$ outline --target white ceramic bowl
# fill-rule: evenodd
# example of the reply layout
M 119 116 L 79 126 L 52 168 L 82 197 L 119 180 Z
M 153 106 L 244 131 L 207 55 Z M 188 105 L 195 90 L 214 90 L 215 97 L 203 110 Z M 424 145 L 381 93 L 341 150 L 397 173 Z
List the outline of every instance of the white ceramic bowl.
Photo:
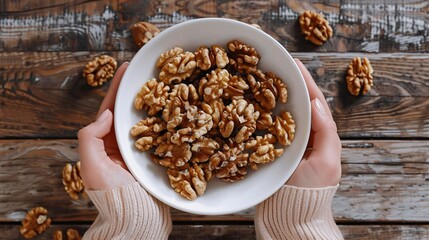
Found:
M 277 41 L 264 32 L 244 23 L 232 20 L 215 18 L 205 18 L 181 23 L 169 28 L 162 32 L 138 51 L 132 60 L 122 79 L 117 93 L 114 117 L 115 129 L 119 148 L 127 166 L 139 183 L 153 196 L 168 205 L 177 209 L 195 214 L 214 215 L 226 214 L 241 211 L 256 205 L 266 199 L 278 190 L 285 183 L 295 170 L 303 155 L 308 141 L 311 120 L 309 95 L 303 78 L 291 56 Z M 192 201 L 187 200 L 175 192 L 170 186 L 165 168 L 154 163 L 150 158 L 149 153 L 143 153 L 137 150 L 134 146 L 135 139 L 130 136 L 130 130 L 133 125 L 146 116 L 134 109 L 133 102 L 136 95 L 143 84 L 150 79 L 158 76 L 159 72 L 155 65 L 160 54 L 176 46 L 181 47 L 185 50 L 195 51 L 201 45 L 209 46 L 215 44 L 225 47 L 227 42 L 236 39 L 255 47 L 261 57 L 258 67 L 262 70 L 274 72 L 281 77 L 288 87 L 288 104 L 277 104 L 276 112 L 282 109 L 290 111 L 296 123 L 296 133 L 295 138 L 291 145 L 285 148 L 285 153 L 277 160 L 261 167 L 256 171 L 249 170 L 244 180 L 233 183 L 225 183 L 217 179 L 209 181 L 205 194 Z

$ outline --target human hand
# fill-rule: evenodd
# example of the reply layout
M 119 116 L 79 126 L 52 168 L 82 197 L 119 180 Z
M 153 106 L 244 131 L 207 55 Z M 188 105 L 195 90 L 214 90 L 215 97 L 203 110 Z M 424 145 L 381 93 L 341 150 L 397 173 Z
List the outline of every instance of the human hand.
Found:
M 112 81 L 109 89 L 99 109 L 96 121 L 81 129 L 78 133 L 79 150 L 81 165 L 81 176 L 85 186 L 89 190 L 106 190 L 136 182 L 134 178 L 126 168 L 118 147 L 115 134 L 113 127 L 113 114 L 115 99 L 119 84 L 125 71 L 129 64 L 124 62 L 118 69 Z
M 298 167 L 286 184 L 291 186 L 311 188 L 318 188 L 330 186 L 334 186 L 338 184 L 341 176 L 341 143 L 337 133 L 337 129 L 328 105 L 321 91 L 316 84 L 308 71 L 301 61 L 295 59 L 296 62 L 305 80 L 310 96 L 311 101 L 312 123 L 310 137 L 306 152 Z

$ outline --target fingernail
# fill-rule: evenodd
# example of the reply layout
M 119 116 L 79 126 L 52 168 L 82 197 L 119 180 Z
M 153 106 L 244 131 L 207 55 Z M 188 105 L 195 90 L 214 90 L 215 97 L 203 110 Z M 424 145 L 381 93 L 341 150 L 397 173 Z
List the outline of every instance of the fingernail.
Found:
M 318 111 L 321 115 L 325 115 L 326 113 L 326 112 L 322 104 L 318 98 L 315 98 L 315 106 Z
M 96 121 L 98 122 L 102 122 L 106 121 L 109 115 L 109 109 L 106 109 L 97 119 Z

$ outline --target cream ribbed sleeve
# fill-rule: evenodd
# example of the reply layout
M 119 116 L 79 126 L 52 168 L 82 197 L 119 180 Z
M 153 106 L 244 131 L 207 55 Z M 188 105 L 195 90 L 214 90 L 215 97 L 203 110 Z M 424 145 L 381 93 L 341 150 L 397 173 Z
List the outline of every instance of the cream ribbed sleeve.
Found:
M 343 239 L 342 235 L 334 221 L 331 210 L 331 203 L 338 186 L 322 188 L 301 188 L 285 185 L 273 195 L 262 203 L 258 205 L 255 217 L 255 224 L 256 234 L 258 239 L 269 239 L 282 240 L 301 239 L 305 240 L 310 239 Z
M 137 182 L 135 183 L 123 186 L 107 191 L 87 191 L 89 196 L 99 211 L 99 214 L 93 224 L 84 235 L 83 239 L 167 239 L 172 229 L 172 224 L 169 207 L 149 195 Z

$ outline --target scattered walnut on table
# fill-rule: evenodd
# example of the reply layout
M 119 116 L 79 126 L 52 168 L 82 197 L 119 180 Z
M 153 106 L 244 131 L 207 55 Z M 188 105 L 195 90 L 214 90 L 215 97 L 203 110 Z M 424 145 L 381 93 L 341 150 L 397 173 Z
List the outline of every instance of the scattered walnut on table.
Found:
M 81 240 L 82 238 L 78 231 L 74 229 L 70 228 L 66 231 L 67 240 Z M 63 235 L 62 231 L 58 229 L 53 234 L 53 239 L 56 240 L 63 240 Z
M 332 28 L 330 26 L 328 21 L 320 14 L 313 11 L 304 11 L 299 17 L 299 21 L 302 32 L 306 39 L 317 45 L 321 45 L 329 39 L 332 36 L 333 32 Z
M 260 27 L 261 26 L 255 23 L 254 23 L 250 24 L 250 25 L 260 30 L 262 30 L 262 28 Z
M 73 167 L 71 163 L 67 163 L 65 167 L 63 168 L 62 173 L 63 180 L 62 180 L 64 187 L 66 191 L 73 200 L 78 200 L 79 198 L 79 194 L 85 193 L 84 192 L 84 187 L 82 179 L 80 175 L 80 167 L 81 165 L 79 160 Z
M 63 235 L 61 230 L 58 229 L 54 231 L 53 236 L 53 240 L 63 240 Z
M 49 218 L 48 217 L 48 212 L 45 208 L 41 207 L 37 207 L 30 210 L 22 221 L 22 225 L 20 228 L 20 232 L 22 236 L 28 239 L 28 238 L 32 238 L 38 234 L 40 234 L 45 231 L 49 227 L 51 223 L 51 219 Z
M 162 82 L 159 82 L 154 78 L 144 84 L 138 93 L 135 99 L 134 103 L 135 109 L 139 110 L 143 109 L 147 111 L 149 115 L 154 115 L 158 112 L 162 110 L 166 103 L 167 102 L 168 94 L 170 87 Z
M 257 67 L 260 57 L 256 50 L 254 48 L 247 45 L 237 40 L 229 41 L 227 45 L 230 51 L 228 54 L 230 61 L 231 66 L 239 72 L 244 72 L 248 73 L 251 72 L 256 71 Z
M 251 149 L 254 151 L 250 155 L 249 159 L 249 163 L 250 167 L 254 170 L 258 170 L 258 165 L 268 163 L 273 161 L 284 153 L 284 148 L 276 149 L 274 145 L 277 141 L 275 137 L 271 134 L 267 134 L 263 136 L 258 136 L 251 140 L 246 143 L 246 149 Z
M 364 57 L 364 58 L 357 57 L 352 60 L 353 61 L 349 64 L 346 77 L 347 87 L 350 93 L 355 96 L 362 92 L 362 95 L 366 94 L 370 90 L 373 85 L 373 69 L 368 58 Z
M 72 228 L 68 228 L 66 232 L 67 238 L 67 240 L 81 240 L 82 238 L 78 231 L 77 230 Z
M 134 41 L 139 48 L 140 48 L 157 35 L 160 31 L 156 26 L 151 23 L 147 22 L 139 22 L 134 24 L 133 24 L 130 29 Z
M 83 76 L 87 81 L 90 86 L 95 87 L 103 85 L 108 80 L 114 76 L 114 73 L 117 67 L 117 63 L 114 58 L 107 55 L 102 55 L 97 57 L 93 60 L 87 63 L 83 71 Z

